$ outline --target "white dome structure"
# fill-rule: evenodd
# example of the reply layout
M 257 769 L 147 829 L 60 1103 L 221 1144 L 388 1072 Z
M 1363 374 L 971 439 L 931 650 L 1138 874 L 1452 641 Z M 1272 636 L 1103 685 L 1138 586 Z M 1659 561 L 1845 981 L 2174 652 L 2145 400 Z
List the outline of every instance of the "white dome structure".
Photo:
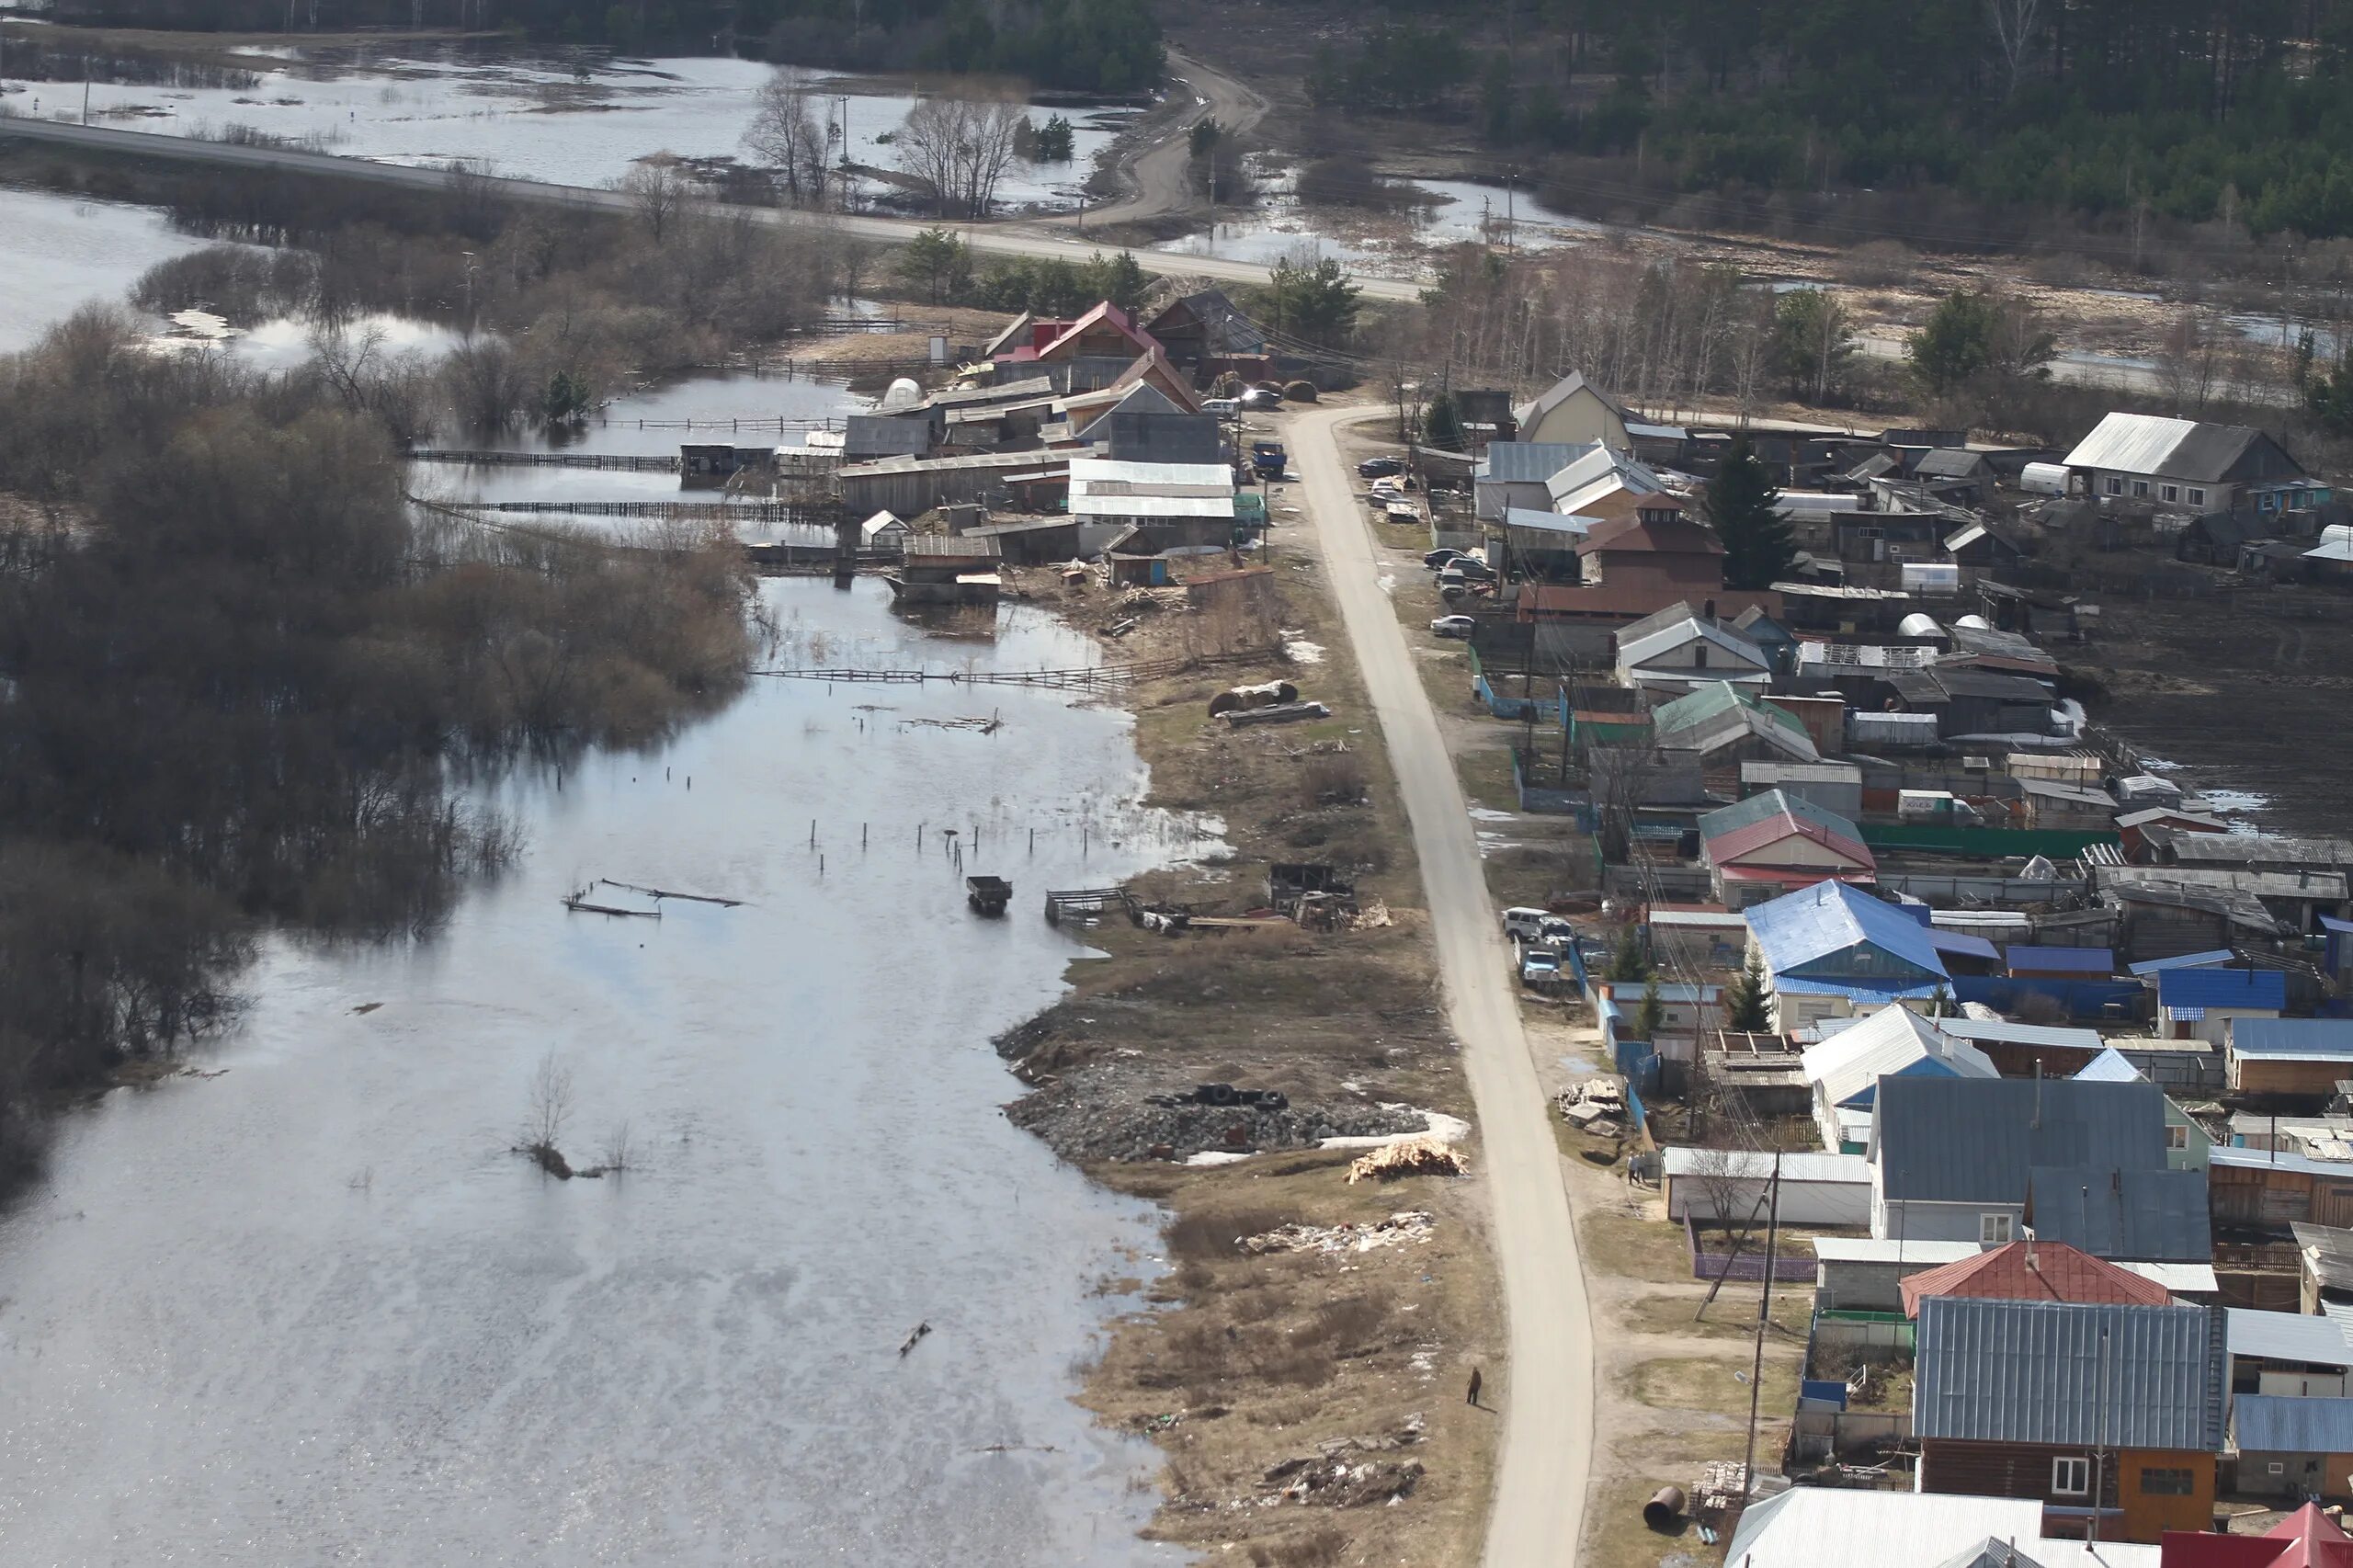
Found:
M 884 393 L 881 404 L 881 411 L 885 415 L 904 412 L 915 408 L 922 400 L 923 394 L 920 386 L 912 379 L 902 377 L 893 381 Z
M 1898 626 L 1898 635 L 1907 638 L 1939 638 L 1943 636 L 1942 629 L 1934 618 L 1925 613 L 1914 612 L 1904 617 Z
M 1961 617 L 1953 623 L 1957 629 L 1983 631 L 1992 630 L 1989 622 L 1982 616 L 1972 614 Z

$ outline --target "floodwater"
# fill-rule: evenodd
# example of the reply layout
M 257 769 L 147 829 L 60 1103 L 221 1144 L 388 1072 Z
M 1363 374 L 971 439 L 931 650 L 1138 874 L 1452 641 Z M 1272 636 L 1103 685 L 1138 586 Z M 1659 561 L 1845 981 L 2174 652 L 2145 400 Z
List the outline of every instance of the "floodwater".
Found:
M 37 341 L 45 330 L 86 303 L 119 301 L 142 273 L 158 263 L 204 246 L 207 242 L 175 232 L 160 210 L 71 197 L 39 190 L 0 187 L 0 265 L 6 265 L 6 284 L 0 287 L 0 353 L 19 350 Z
M 755 95 L 775 69 L 763 63 L 722 57 L 641 60 L 534 50 L 405 47 L 381 51 L 334 50 L 277 62 L 252 88 L 205 88 L 97 83 L 89 89 L 92 123 L 171 135 L 218 134 L 236 125 L 343 155 L 404 165 L 481 159 L 496 174 L 588 187 L 616 182 L 640 157 L 664 151 L 692 158 L 747 157 L 740 142 L 755 114 Z M 1055 111 L 1074 121 L 1074 157 L 1068 164 L 1015 164 L 999 193 L 1006 206 L 1072 207 L 1097 153 L 1136 113 L 1111 108 L 1051 110 L 1032 107 L 1029 117 L 1040 126 Z M 912 85 L 792 68 L 793 74 L 837 101 L 827 120 L 846 124 L 850 158 L 876 167 L 896 167 L 892 145 L 877 140 L 898 128 L 915 101 Z M 79 118 L 82 84 L 18 81 L 6 85 L 8 112 L 45 118 Z
M 1039 918 L 1044 888 L 1098 883 L 1203 847 L 1188 824 L 1133 807 L 1143 783 L 1124 715 L 1030 688 L 767 681 L 662 750 L 517 777 L 486 790 L 529 834 L 521 865 L 463 900 L 444 934 L 422 945 L 324 951 L 276 941 L 250 977 L 250 1017 L 194 1064 L 216 1074 L 118 1092 L 64 1119 L 49 1178 L 0 1223 L 0 1557 L 17 1564 L 321 1564 L 1175 1563 L 1177 1553 L 1133 1539 L 1153 1503 L 1149 1446 L 1097 1429 L 1069 1399 L 1107 1313 L 1133 1303 L 1097 1287 L 1152 1271 L 1154 1212 L 1095 1188 L 997 1112 L 1017 1091 L 987 1037 L 1051 1001 L 1078 942 Z M 1028 668 L 1083 663 L 1084 641 L 1027 609 L 1009 609 L 995 642 L 933 639 L 893 618 L 883 584 L 768 583 L 790 663 Z M 536 1065 L 551 1055 L 573 1074 L 574 1110 L 562 1143 L 584 1162 L 626 1122 L 632 1169 L 617 1178 L 555 1182 L 512 1153 Z M 599 878 L 744 899 L 741 908 L 667 901 L 658 921 L 568 913 L 559 896 Z M 1000 922 L 970 915 L 943 831 L 956 827 L 973 869 L 1013 880 L 1014 911 Z M 910 722 L 999 715 L 995 734 Z M 647 909 L 652 901 L 608 885 L 601 900 Z

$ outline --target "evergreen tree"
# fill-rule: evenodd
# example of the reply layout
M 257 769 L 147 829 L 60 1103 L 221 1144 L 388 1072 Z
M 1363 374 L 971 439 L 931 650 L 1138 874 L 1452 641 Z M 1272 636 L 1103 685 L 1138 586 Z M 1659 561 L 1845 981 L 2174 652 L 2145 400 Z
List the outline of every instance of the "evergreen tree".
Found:
M 1633 926 L 1630 925 L 1620 932 L 1614 948 L 1607 977 L 1613 981 L 1636 981 L 1649 978 L 1651 966 Z
M 1642 1041 L 1655 1044 L 1664 1024 L 1664 1006 L 1657 980 L 1653 976 L 1646 984 L 1636 1017 L 1636 1033 Z
M 1460 452 L 1465 449 L 1466 439 L 1457 403 L 1449 392 L 1442 392 L 1429 404 L 1424 415 L 1424 439 L 1427 445 L 1444 450 Z
M 1795 554 L 1794 536 L 1779 509 L 1779 494 L 1745 434 L 1737 436 L 1703 492 L 1703 514 L 1715 529 L 1724 548 L 1724 580 L 1726 587 L 1749 591 L 1765 589 L 1785 575 Z
M 1727 1027 L 1735 1031 L 1755 1033 L 1769 1031 L 1771 1026 L 1766 989 L 1766 979 L 1759 956 L 1752 950 L 1741 973 L 1733 982 L 1726 994 Z

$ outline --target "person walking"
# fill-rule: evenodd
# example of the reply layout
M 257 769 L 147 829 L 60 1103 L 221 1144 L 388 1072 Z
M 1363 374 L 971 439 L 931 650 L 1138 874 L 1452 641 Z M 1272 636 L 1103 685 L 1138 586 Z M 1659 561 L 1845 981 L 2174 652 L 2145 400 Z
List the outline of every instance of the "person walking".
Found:
M 1481 1370 L 1474 1367 L 1470 1376 L 1467 1396 L 1467 1403 L 1473 1407 L 1479 1406 L 1481 1402 L 1480 1398 L 1483 1385 L 1483 1376 Z

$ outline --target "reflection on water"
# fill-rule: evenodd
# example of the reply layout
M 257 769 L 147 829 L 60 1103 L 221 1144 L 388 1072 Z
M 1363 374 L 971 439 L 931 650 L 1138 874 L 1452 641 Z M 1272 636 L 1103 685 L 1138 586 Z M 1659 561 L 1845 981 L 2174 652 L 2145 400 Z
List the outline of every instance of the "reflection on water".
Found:
M 35 343 L 46 329 L 86 303 L 117 303 L 142 273 L 154 264 L 204 246 L 205 242 L 176 233 L 157 210 L 6 187 L 0 190 L 0 352 L 13 352 Z
M 400 49 L 323 51 L 265 67 L 258 86 L 201 89 L 99 83 L 90 88 L 92 119 L 126 129 L 181 135 L 218 133 L 233 124 L 342 154 L 397 165 L 484 159 L 496 173 L 575 185 L 598 186 L 619 179 L 634 160 L 662 150 L 694 158 L 740 157 L 756 92 L 774 68 L 732 58 L 616 59 L 590 51 L 574 57 L 533 50 Z M 895 168 L 893 147 L 877 140 L 897 129 L 915 101 L 912 94 L 870 81 L 795 71 L 835 103 L 821 113 L 847 126 L 848 154 L 855 162 Z M 1074 158 L 1069 164 L 1016 164 L 999 192 L 1008 205 L 1073 206 L 1097 152 L 1110 143 L 1133 110 L 1062 111 L 1074 120 Z M 9 112 L 44 117 L 79 117 L 83 84 L 17 81 L 7 85 Z M 1030 118 L 1042 125 L 1050 110 L 1033 108 Z
M 489 787 L 529 834 L 524 866 L 464 901 L 445 935 L 424 947 L 323 952 L 276 943 L 251 979 L 251 1017 L 199 1063 L 223 1075 L 117 1094 L 66 1120 L 50 1180 L 0 1223 L 0 1536 L 10 1562 L 112 1564 L 932 1562 L 1132 1564 L 1178 1560 L 1131 1537 L 1151 1504 L 1149 1449 L 1096 1430 L 1071 1403 L 1075 1360 L 1113 1304 L 1088 1293 L 1154 1248 L 1150 1211 L 1092 1188 L 995 1111 L 1015 1092 L 986 1037 L 1050 1000 L 1075 945 L 1036 915 L 1044 888 L 1100 882 L 1193 847 L 1184 825 L 1131 807 L 1142 782 L 1123 716 L 1032 689 L 833 686 L 773 679 L 665 749 Z M 1082 641 L 1017 609 L 995 643 L 935 642 L 892 619 L 881 583 L 840 594 L 819 583 L 768 584 L 791 662 L 1032 667 L 1081 662 Z M 575 1108 L 564 1143 L 589 1160 L 626 1120 L 635 1169 L 619 1179 L 555 1183 L 510 1153 L 535 1063 L 551 1051 L 574 1072 Z M 669 902 L 657 921 L 567 914 L 559 895 L 595 878 L 743 898 L 741 908 Z M 1014 914 L 983 922 L 965 911 L 949 825 L 979 869 L 1016 882 Z M 911 725 L 907 720 L 1001 713 L 995 734 Z M 933 1333 L 902 1361 L 898 1343 L 922 1321 Z

